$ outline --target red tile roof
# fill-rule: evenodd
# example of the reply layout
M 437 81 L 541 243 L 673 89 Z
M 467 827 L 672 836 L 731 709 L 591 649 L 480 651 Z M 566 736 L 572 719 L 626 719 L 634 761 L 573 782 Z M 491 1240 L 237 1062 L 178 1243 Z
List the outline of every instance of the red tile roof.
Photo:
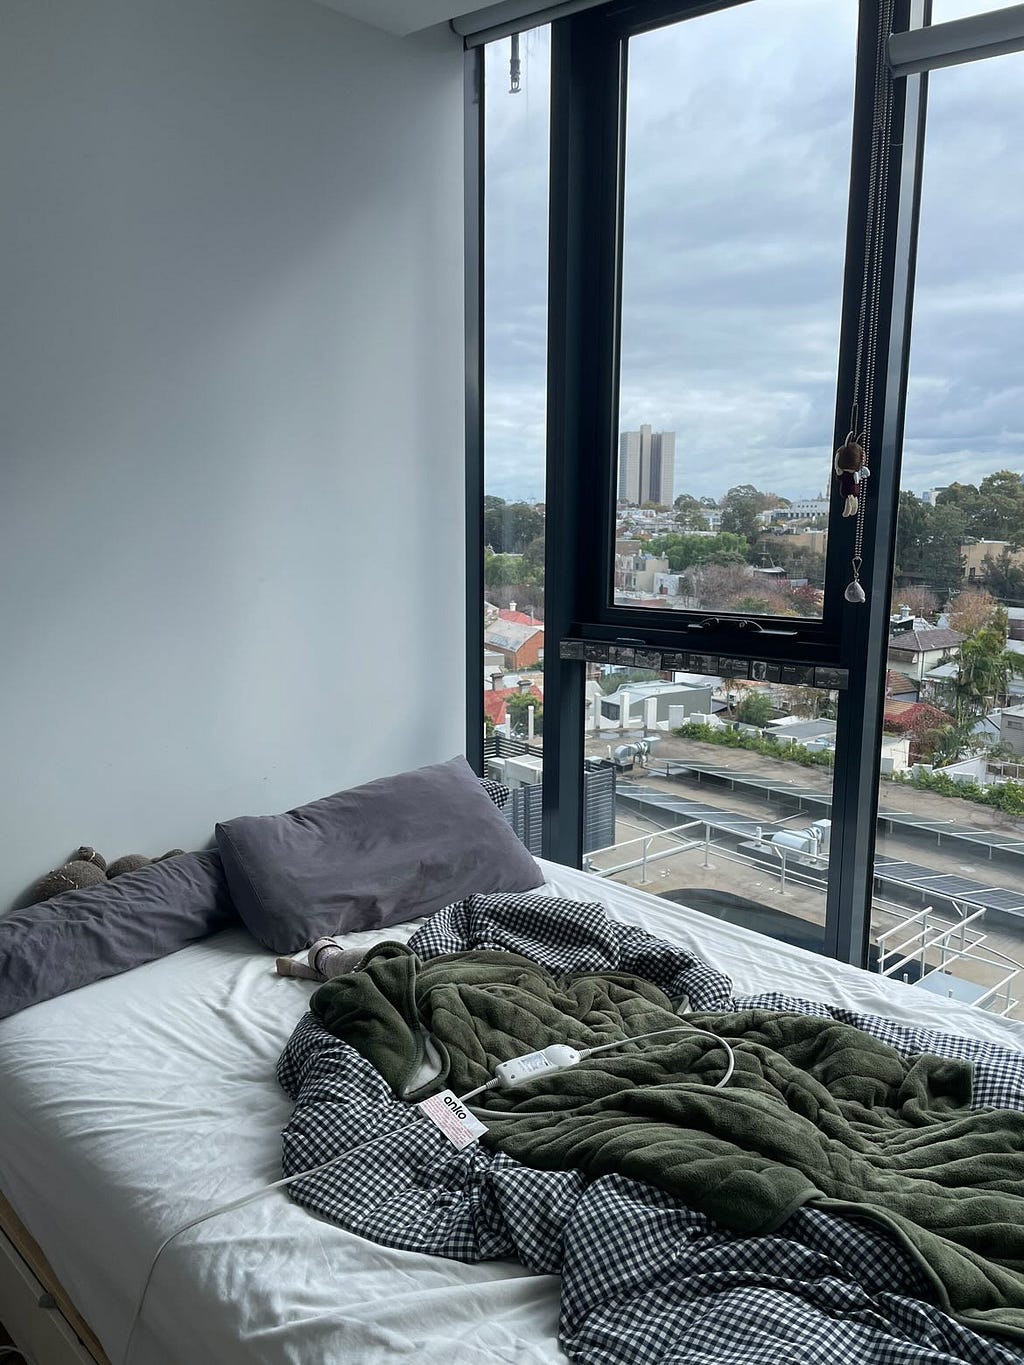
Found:
M 507 688 L 503 689 L 486 689 L 483 694 L 483 702 L 485 715 L 496 725 L 503 724 L 507 717 L 507 699 L 511 696 L 519 694 L 520 688 Z M 535 685 L 531 685 L 529 694 L 542 701 L 542 694 Z
M 887 700 L 884 707 L 884 719 L 886 724 L 901 732 L 930 725 L 936 728 L 949 725 L 951 720 L 949 715 L 935 707 L 923 702 L 912 703 Z
M 537 618 L 517 610 L 501 609 L 498 613 L 499 618 L 506 621 L 524 625 L 543 625 Z

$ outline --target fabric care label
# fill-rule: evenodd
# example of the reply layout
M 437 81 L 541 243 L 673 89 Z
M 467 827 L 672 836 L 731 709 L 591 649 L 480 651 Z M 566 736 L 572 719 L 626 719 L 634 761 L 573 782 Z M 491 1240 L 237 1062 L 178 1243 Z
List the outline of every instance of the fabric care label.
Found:
M 487 1130 L 486 1126 L 473 1116 L 451 1091 L 447 1089 L 418 1103 L 417 1107 L 424 1116 L 431 1120 L 457 1149 L 465 1148 L 478 1140 Z

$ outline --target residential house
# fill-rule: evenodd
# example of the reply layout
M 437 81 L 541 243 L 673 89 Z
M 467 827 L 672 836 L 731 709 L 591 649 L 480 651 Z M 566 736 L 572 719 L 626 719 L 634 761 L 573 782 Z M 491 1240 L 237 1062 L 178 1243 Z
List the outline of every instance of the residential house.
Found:
M 918 618 L 911 622 L 911 629 L 898 622 L 888 639 L 887 663 L 889 671 L 902 673 L 913 683 L 919 696 L 926 676 L 934 669 L 956 658 L 959 648 L 965 637 L 962 633 L 943 627 L 932 627 Z
M 540 623 L 528 624 L 516 620 L 508 621 L 500 615 L 497 619 L 484 626 L 484 648 L 501 654 L 508 669 L 515 670 L 533 667 L 538 663 L 544 646 L 544 629 Z
M 1024 704 L 1003 709 L 1000 715 L 1000 739 L 1018 754 L 1024 755 Z

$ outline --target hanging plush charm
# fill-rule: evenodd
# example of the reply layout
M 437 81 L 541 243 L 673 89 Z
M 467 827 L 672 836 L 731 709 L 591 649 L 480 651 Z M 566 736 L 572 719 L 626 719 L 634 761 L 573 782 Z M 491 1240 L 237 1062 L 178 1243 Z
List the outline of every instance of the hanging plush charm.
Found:
M 840 491 L 844 500 L 842 516 L 847 518 L 856 516 L 859 508 L 859 498 L 858 493 L 861 483 L 868 479 L 870 472 L 865 462 L 865 451 L 862 444 L 864 435 L 856 436 L 852 429 L 848 434 L 842 446 L 836 452 L 834 465 L 835 473 L 839 477 Z

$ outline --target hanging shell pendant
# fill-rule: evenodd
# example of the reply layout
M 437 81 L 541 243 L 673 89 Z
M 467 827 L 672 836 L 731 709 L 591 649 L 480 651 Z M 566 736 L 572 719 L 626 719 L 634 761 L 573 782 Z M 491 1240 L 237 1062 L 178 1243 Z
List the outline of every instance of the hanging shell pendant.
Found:
M 867 599 L 859 578 L 862 561 L 860 554 L 855 554 L 851 562 L 854 577 L 845 590 L 844 595 L 846 601 L 855 604 L 863 604 Z

